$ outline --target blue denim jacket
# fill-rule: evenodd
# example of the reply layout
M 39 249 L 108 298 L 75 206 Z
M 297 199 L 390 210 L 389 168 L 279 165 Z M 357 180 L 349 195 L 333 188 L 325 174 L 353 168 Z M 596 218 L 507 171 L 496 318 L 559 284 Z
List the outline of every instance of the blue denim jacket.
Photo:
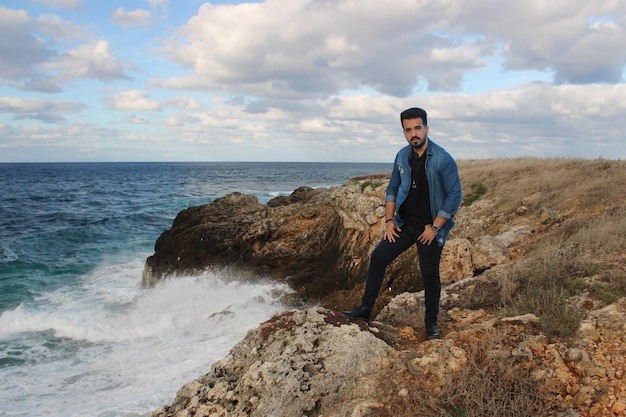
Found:
M 439 216 L 448 219 L 436 237 L 438 246 L 443 246 L 451 229 L 454 225 L 453 217 L 456 213 L 462 200 L 462 192 L 456 162 L 446 150 L 428 138 L 427 157 L 425 164 L 425 168 L 429 186 L 429 193 L 432 218 Z M 410 156 L 413 151 L 412 146 L 408 145 L 397 152 L 390 180 L 386 192 L 385 202 L 396 202 L 396 212 L 394 216 L 394 223 L 400 227 L 405 223 L 399 214 L 399 208 L 408 196 L 411 180 Z

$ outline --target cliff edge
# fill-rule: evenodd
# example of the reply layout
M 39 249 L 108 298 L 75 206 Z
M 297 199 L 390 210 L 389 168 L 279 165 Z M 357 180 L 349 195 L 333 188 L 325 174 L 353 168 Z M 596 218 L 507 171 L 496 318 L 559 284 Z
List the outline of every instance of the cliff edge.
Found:
M 182 387 L 171 404 L 157 409 L 152 416 L 471 416 L 626 416 L 626 272 L 626 167 L 623 161 L 520 158 L 516 159 L 458 162 L 465 199 L 443 254 L 441 340 L 424 341 L 423 294 L 413 249 L 391 265 L 371 323 L 350 322 L 336 312 L 359 304 L 369 254 L 380 238 L 384 224 L 383 196 L 388 177 L 381 175 L 354 179 L 341 186 L 324 189 L 299 188 L 291 196 L 275 198 L 263 206 L 252 196 L 234 193 L 206 205 L 185 209 L 155 243 L 155 254 L 147 260 L 143 283 L 148 286 L 165 277 L 188 274 L 226 265 L 238 267 L 252 275 L 288 282 L 298 295 L 297 308 L 280 313 L 253 330 L 204 376 Z

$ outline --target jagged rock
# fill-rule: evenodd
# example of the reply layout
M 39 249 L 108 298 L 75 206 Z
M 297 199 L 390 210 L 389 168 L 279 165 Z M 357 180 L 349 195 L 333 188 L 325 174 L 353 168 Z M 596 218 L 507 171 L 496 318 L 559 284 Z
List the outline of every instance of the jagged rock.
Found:
M 611 201 L 586 197 L 558 199 L 535 185 L 515 190 L 529 197 L 519 200 L 498 201 L 498 192 L 460 209 L 442 260 L 443 287 L 440 321 L 443 340 L 426 341 L 423 322 L 424 309 L 415 252 L 410 250 L 390 266 L 374 315 L 375 321 L 352 323 L 331 310 L 317 307 L 280 313 L 253 330 L 205 375 L 181 388 L 172 404 L 154 411 L 154 417 L 299 416 L 349 417 L 434 415 L 467 410 L 444 407 L 430 413 L 414 413 L 411 408 L 428 401 L 462 397 L 470 388 L 478 391 L 494 406 L 519 395 L 517 388 L 529 390 L 527 398 L 515 404 L 527 406 L 526 412 L 506 415 L 577 417 L 615 417 L 626 411 L 626 297 L 604 307 L 599 299 L 584 303 L 586 316 L 575 338 L 564 342 L 541 334 L 538 316 L 530 314 L 504 318 L 499 294 L 515 266 L 515 259 L 532 250 L 551 227 L 555 232 L 549 238 L 558 241 L 576 229 L 576 221 L 585 224 L 596 217 L 618 229 L 623 215 L 623 197 Z M 297 291 L 327 307 L 351 305 L 360 298 L 369 254 L 380 238 L 384 225 L 383 196 L 385 181 L 374 187 L 358 181 L 325 190 L 304 187 L 263 205 L 248 196 L 234 194 L 209 205 L 183 212 L 159 240 L 154 257 L 146 263 L 146 283 L 174 273 L 191 273 L 218 265 L 236 265 L 267 276 L 284 277 Z M 508 178 L 488 172 L 482 177 L 491 184 L 505 184 L 500 190 L 527 186 L 526 175 L 538 169 L 524 169 L 510 188 Z M 625 256 L 610 259 L 613 272 L 603 277 L 623 278 Z M 590 210 L 566 206 L 576 201 L 599 202 Z M 587 252 L 579 255 L 605 257 L 603 241 L 601 253 Z M 498 398 L 491 395 L 503 386 L 507 387 Z M 464 384 L 472 379 L 479 384 L 473 388 Z M 622 162 L 614 172 L 624 172 Z M 497 211 L 505 204 L 507 212 Z M 485 412 L 479 415 L 503 415 Z M 581 301 L 590 295 L 580 294 Z
M 155 411 L 152 417 L 213 416 L 287 417 L 308 415 L 345 416 L 367 416 L 367 410 L 384 408 L 383 403 L 375 401 L 397 393 L 393 386 L 393 377 L 400 369 L 391 347 L 370 332 L 367 325 L 350 322 L 336 313 L 318 307 L 301 311 L 289 311 L 278 314 L 251 332 L 233 348 L 227 357 L 213 365 L 209 373 L 180 389 L 172 405 Z M 378 381 L 389 381 L 383 386 Z
M 472 252 L 472 262 L 475 270 L 483 271 L 496 265 L 508 262 L 511 258 L 509 252 L 509 248 L 529 236 L 534 232 L 532 227 L 527 225 L 516 226 L 509 230 L 496 236 L 482 235 L 479 239 Z
M 254 196 L 233 193 L 202 206 L 192 207 L 181 212 L 174 221 L 172 227 L 160 236 L 155 245 L 155 253 L 147 259 L 143 276 L 143 285 L 150 285 L 167 276 L 193 274 L 207 269 L 226 265 L 238 267 L 250 272 L 251 276 L 268 276 L 288 282 L 301 298 L 318 302 L 327 307 L 340 308 L 337 292 L 354 290 L 354 296 L 342 296 L 342 303 L 353 304 L 358 302 L 360 287 L 364 280 L 371 252 L 381 239 L 384 228 L 384 192 L 388 180 L 387 176 L 371 176 L 336 187 L 317 189 L 301 187 L 288 196 L 276 197 L 263 206 Z M 441 271 L 444 283 L 473 276 L 472 247 L 468 239 L 451 239 L 444 251 Z M 416 253 L 413 247 L 400 257 L 389 269 L 390 281 L 394 284 L 381 300 L 381 303 L 402 292 L 419 290 L 421 282 L 416 262 Z
M 318 302 L 329 308 L 346 308 L 358 303 L 371 252 L 381 239 L 384 228 L 384 193 L 388 178 L 380 175 L 367 177 L 336 187 L 316 189 L 301 187 L 288 196 L 276 197 L 263 206 L 254 196 L 232 193 L 209 204 L 189 208 L 179 213 L 169 230 L 163 232 L 156 242 L 154 254 L 147 259 L 143 276 L 143 285 L 150 285 L 168 276 L 193 274 L 211 268 L 228 265 L 241 268 L 254 276 L 270 277 L 286 281 L 303 300 Z M 442 254 L 441 275 L 444 284 L 465 279 L 496 265 L 510 260 L 508 249 L 533 232 L 530 226 L 520 225 L 493 237 L 483 234 L 475 245 L 466 237 L 451 235 Z M 415 251 L 412 247 L 388 268 L 389 283 L 376 308 L 377 312 L 392 297 L 406 291 L 419 291 L 421 284 Z M 337 295 L 348 290 L 348 294 Z
M 442 256 L 440 271 L 441 280 L 442 284 L 446 284 L 464 279 L 474 277 L 474 265 L 472 261 L 472 244 L 468 239 L 462 238 L 452 238 L 446 244 Z

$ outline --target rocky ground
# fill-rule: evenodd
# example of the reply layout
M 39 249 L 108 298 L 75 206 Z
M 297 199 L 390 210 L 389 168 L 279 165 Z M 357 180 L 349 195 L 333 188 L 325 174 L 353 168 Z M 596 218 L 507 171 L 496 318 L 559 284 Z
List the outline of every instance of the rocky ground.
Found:
M 442 263 L 443 296 L 440 323 L 443 339 L 424 341 L 422 294 L 414 251 L 409 251 L 391 266 L 372 322 L 350 322 L 336 311 L 356 306 L 360 298 L 368 255 L 379 240 L 384 222 L 383 196 L 387 179 L 384 175 L 357 179 L 335 188 L 314 190 L 306 187 L 262 205 L 253 197 L 235 193 L 204 206 L 192 207 L 180 213 L 170 230 L 164 232 L 155 245 L 155 254 L 146 261 L 145 286 L 170 276 L 192 273 L 224 265 L 237 266 L 251 275 L 287 281 L 297 292 L 292 309 L 279 314 L 252 331 L 205 375 L 181 388 L 171 405 L 157 409 L 152 416 L 487 416 L 626 416 L 626 300 L 621 292 L 626 287 L 625 220 L 625 165 L 619 161 L 520 160 L 504 161 L 470 161 L 458 164 L 467 200 L 456 216 L 457 225 L 446 246 Z M 514 311 L 511 301 L 522 295 L 518 277 L 544 270 L 544 279 L 558 281 L 574 273 L 579 292 L 567 295 L 567 304 L 582 314 L 572 335 L 561 334 L 545 321 L 550 315 L 538 310 Z M 608 288 L 616 297 L 599 297 L 598 288 Z M 536 172 L 551 172 L 557 177 L 537 177 Z

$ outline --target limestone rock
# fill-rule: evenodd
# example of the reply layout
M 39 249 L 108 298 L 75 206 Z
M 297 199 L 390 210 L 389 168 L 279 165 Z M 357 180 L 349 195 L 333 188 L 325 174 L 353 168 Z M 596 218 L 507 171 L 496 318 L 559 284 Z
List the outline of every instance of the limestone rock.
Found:
M 511 258 L 509 252 L 509 248 L 533 233 L 533 227 L 526 225 L 520 225 L 496 236 L 484 235 L 480 237 L 476 246 L 472 252 L 472 262 L 475 270 L 479 270 L 483 271 L 496 265 L 508 262 Z
M 365 410 L 383 407 L 375 398 L 383 398 L 393 391 L 392 384 L 381 385 L 378 381 L 392 381 L 394 372 L 398 371 L 389 346 L 358 324 L 353 323 L 331 311 L 317 308 L 301 311 L 288 311 L 277 315 L 251 332 L 233 348 L 227 357 L 213 365 L 209 373 L 181 388 L 171 406 L 161 408 L 153 413 L 153 417 L 212 416 L 291 417 L 323 412 L 328 416 L 368 415 Z
M 442 284 L 446 284 L 464 279 L 474 277 L 474 266 L 472 260 L 472 246 L 470 240 L 463 238 L 452 238 L 445 244 L 442 256 L 440 272 L 441 280 Z

